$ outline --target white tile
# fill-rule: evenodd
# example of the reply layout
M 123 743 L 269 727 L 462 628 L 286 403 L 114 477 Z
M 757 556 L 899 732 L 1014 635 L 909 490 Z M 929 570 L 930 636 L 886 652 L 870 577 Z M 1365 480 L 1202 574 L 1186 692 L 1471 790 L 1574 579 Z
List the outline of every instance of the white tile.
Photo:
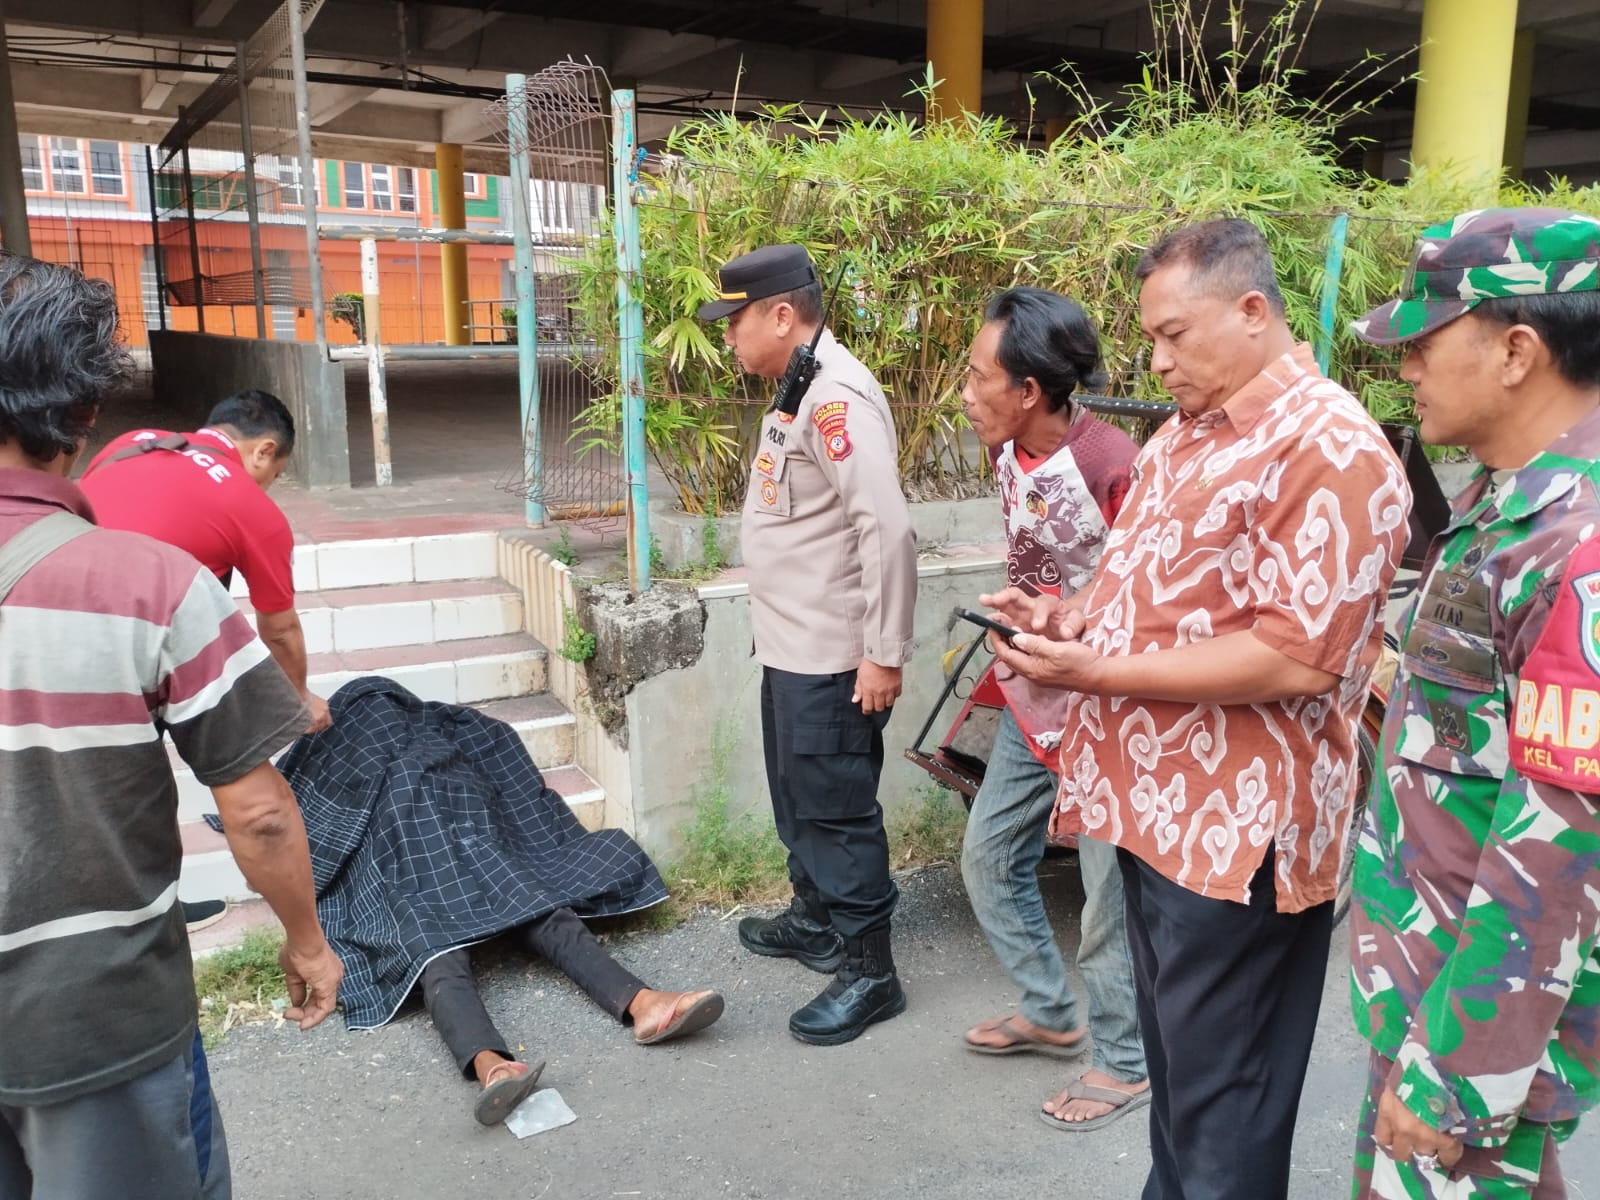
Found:
M 413 582 L 412 542 L 408 539 L 372 539 L 371 540 L 328 543 L 317 547 L 317 577 L 321 591 Z
M 335 648 L 334 641 L 334 610 L 324 607 L 301 609 L 300 618 L 308 655 L 332 652 Z
M 234 570 L 229 586 L 229 595 L 236 599 L 248 597 L 249 591 L 248 584 L 241 571 Z
M 434 640 L 432 603 L 426 600 L 383 604 L 366 604 L 332 610 L 334 648 L 342 652 L 430 643 Z
M 180 823 L 201 819 L 204 814 L 216 811 L 215 801 L 210 789 L 198 781 L 191 770 L 184 766 L 175 770 L 174 775 L 178 788 L 178 819 Z
M 319 590 L 317 566 L 317 547 L 313 544 L 299 544 L 294 547 L 292 558 L 293 586 L 297 592 L 309 592 Z
M 433 601 L 433 639 L 443 641 L 491 637 L 523 632 L 521 598 L 511 592 L 507 594 L 446 598 Z
M 457 694 L 461 704 L 529 695 L 543 689 L 544 683 L 543 660 L 531 651 L 462 660 L 455 664 Z
M 395 667 L 381 673 L 405 687 L 423 700 L 450 703 L 459 703 L 455 665 L 446 662 L 404 665 Z
M 183 856 L 179 886 L 180 900 L 194 901 L 221 898 L 230 900 L 252 898 L 254 894 L 246 882 L 231 853 L 224 849 L 201 854 Z
M 746 580 L 737 582 L 712 584 L 700 586 L 697 590 L 698 599 L 705 600 L 731 598 L 747 595 L 750 586 Z
M 571 714 L 543 719 L 517 729 L 518 736 L 537 765 L 544 771 L 572 764 L 575 758 L 575 722 Z
M 491 531 L 419 537 L 414 540 L 415 578 L 417 582 L 495 577 L 498 572 L 496 547 L 497 535 Z
M 311 675 L 308 679 L 308 688 L 320 696 L 328 699 L 343 685 L 359 677 L 364 674 L 346 670 L 340 670 Z

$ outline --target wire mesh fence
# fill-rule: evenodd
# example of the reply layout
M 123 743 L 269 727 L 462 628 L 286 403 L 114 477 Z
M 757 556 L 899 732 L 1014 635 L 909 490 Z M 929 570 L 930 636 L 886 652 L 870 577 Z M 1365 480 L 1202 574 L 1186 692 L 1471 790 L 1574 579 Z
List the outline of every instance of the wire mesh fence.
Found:
M 509 186 L 527 185 L 533 249 L 535 332 L 539 352 L 538 405 L 524 437 L 538 442 L 538 472 L 527 469 L 528 455 L 509 465 L 498 481 L 502 490 L 540 503 L 552 518 L 577 518 L 602 527 L 619 522 L 625 511 L 628 475 L 619 451 L 620 415 L 595 415 L 596 379 L 613 375 L 618 353 L 614 294 L 604 308 L 608 320 L 583 311 L 581 264 L 607 252 L 611 244 L 606 183 L 611 170 L 611 120 L 606 109 L 610 90 L 603 70 L 592 64 L 568 59 L 528 76 L 520 94 L 509 93 L 489 108 L 485 119 L 515 160 L 525 155 L 529 179 L 508 181 Z

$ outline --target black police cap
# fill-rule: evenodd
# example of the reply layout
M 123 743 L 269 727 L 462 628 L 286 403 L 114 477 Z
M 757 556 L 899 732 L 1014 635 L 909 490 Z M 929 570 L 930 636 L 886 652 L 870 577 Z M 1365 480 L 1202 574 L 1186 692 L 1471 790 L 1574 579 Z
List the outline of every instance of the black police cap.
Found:
M 712 321 L 726 317 L 756 300 L 787 293 L 816 282 L 818 277 L 805 247 L 797 245 L 775 245 L 760 248 L 731 260 L 719 270 L 720 298 L 702 305 L 697 312 L 699 320 Z

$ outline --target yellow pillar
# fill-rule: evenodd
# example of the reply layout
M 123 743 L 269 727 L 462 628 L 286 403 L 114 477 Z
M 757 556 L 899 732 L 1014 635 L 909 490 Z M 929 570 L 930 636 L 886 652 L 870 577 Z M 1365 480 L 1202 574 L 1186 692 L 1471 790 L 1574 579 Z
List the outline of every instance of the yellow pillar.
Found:
M 1426 0 L 1423 18 L 1419 78 L 1411 161 L 1415 168 L 1452 166 L 1463 174 L 1496 179 L 1503 165 L 1518 0 Z
M 1532 28 L 1517 31 L 1514 45 L 1503 159 L 1505 171 L 1511 179 L 1519 179 L 1523 173 L 1536 36 Z
M 927 54 L 936 84 L 927 105 L 927 120 L 954 119 L 962 109 L 978 115 L 982 107 L 983 0 L 927 0 Z
M 467 245 L 458 243 L 445 243 L 440 246 L 445 341 L 448 346 L 465 345 L 469 343 L 467 302 L 468 296 Z M 439 223 L 444 228 L 465 229 L 465 202 L 462 147 L 458 144 L 440 143 L 435 146 Z

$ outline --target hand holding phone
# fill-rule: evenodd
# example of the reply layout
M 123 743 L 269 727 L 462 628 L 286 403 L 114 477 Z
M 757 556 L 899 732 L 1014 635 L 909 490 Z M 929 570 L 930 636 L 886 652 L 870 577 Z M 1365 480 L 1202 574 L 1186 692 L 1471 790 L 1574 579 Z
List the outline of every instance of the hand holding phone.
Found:
M 965 608 L 960 608 L 956 611 L 961 618 L 996 633 L 1009 643 L 1022 631 Z

